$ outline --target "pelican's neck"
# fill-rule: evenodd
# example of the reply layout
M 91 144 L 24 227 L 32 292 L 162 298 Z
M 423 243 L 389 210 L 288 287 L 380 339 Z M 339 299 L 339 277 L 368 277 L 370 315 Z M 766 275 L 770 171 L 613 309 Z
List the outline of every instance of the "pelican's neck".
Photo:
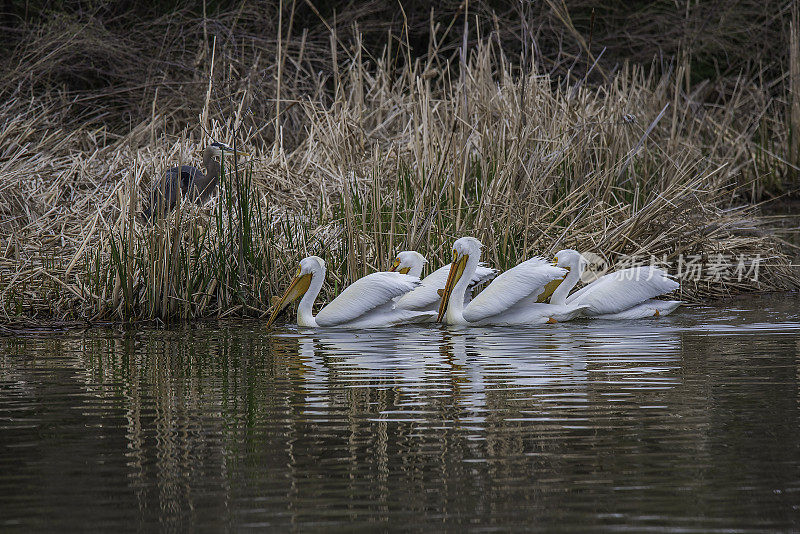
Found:
M 325 275 L 325 269 L 318 270 L 320 271 L 315 270 L 312 275 L 311 281 L 308 289 L 303 296 L 298 304 L 297 317 L 297 322 L 298 326 L 307 327 L 316 327 L 317 324 L 313 315 L 313 305 L 320 291 L 324 281 Z
M 463 317 L 465 294 L 474 275 L 480 260 L 480 251 L 469 255 L 461 277 L 454 287 L 449 298 L 445 319 L 447 324 L 463 325 L 468 323 Z
M 422 262 L 419 262 L 412 265 L 407 274 L 414 277 L 421 278 L 422 273 L 424 265 Z
M 566 299 L 570 292 L 575 286 L 582 275 L 583 265 L 579 257 L 578 261 L 572 263 L 569 267 L 569 271 L 564 280 L 556 289 L 551 296 L 550 303 L 558 305 L 566 305 Z

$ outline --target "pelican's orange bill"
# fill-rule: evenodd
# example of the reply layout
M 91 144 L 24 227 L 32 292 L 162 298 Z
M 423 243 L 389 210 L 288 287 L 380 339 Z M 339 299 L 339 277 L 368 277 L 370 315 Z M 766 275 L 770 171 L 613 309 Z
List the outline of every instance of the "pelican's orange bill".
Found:
M 448 277 L 441 299 L 438 316 L 437 317 L 437 322 L 441 322 L 445 314 L 449 301 L 449 299 L 455 285 L 463 274 L 469 255 L 466 254 L 459 259 L 457 253 L 454 249 L 453 254 L 453 261 L 449 272 Z
M 312 275 L 310 274 L 301 274 L 298 269 L 298 272 L 287 289 L 284 294 L 274 307 L 272 312 L 267 322 L 266 327 L 270 327 L 281 310 L 293 301 L 301 296 L 307 291 L 311 281 Z

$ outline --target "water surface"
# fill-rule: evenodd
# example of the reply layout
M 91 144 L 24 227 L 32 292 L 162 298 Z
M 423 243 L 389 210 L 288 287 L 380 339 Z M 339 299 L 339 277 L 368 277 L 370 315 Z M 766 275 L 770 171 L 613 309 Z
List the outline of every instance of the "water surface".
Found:
M 190 530 L 317 529 L 400 526 L 412 530 L 585 530 L 788 531 L 800 529 L 800 297 L 789 295 L 741 299 L 714 306 L 683 309 L 666 318 L 628 322 L 579 321 L 530 329 L 413 327 L 365 332 L 299 330 L 291 327 L 269 332 L 259 323 L 203 323 L 171 329 L 98 329 L 45 336 L 0 339 L 0 529 L 6 531 L 40 529 Z

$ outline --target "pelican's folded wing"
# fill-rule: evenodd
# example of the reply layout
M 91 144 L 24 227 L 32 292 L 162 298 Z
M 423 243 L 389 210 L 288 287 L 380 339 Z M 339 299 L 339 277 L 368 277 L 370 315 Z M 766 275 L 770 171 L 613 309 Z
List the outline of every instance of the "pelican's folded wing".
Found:
M 566 270 L 555 266 L 541 258 L 534 257 L 497 276 L 492 283 L 474 298 L 464 310 L 463 315 L 468 322 L 477 322 L 508 310 L 520 301 L 528 297 L 535 298 L 543 289 L 546 284 L 552 280 L 565 277 Z
M 652 298 L 672 292 L 679 287 L 678 283 L 662 270 L 654 267 L 645 266 L 626 269 L 607 274 L 566 298 L 567 305 L 590 305 L 585 315 L 615 314 L 636 306 Z
M 472 278 L 470 285 L 470 289 L 475 287 L 486 283 L 492 280 L 497 277 L 499 270 L 487 267 L 486 267 L 484 263 L 480 263 L 476 269 L 476 271 Z
M 344 324 L 355 320 L 375 309 L 389 303 L 395 298 L 415 289 L 420 283 L 418 278 L 395 272 L 376 272 L 363 277 L 350 285 L 337 297 L 320 311 L 316 317 L 316 321 L 319 326 L 335 326 Z
M 423 279 L 418 287 L 412 291 L 405 294 L 397 299 L 396 304 L 396 308 L 410 310 L 426 310 L 438 307 L 440 299 L 439 290 L 445 287 L 450 268 L 449 264 L 435 271 Z
M 465 293 L 464 304 L 465 307 L 472 301 L 474 289 L 491 281 L 498 275 L 499 270 L 486 267 L 482 262 L 476 269 L 476 271 Z
M 396 302 L 396 308 L 411 310 L 428 310 L 438 308 L 441 297 L 439 291 L 444 289 L 451 266 L 446 265 L 433 272 L 422 280 L 420 286 L 408 293 L 398 298 Z M 486 267 L 484 264 L 480 264 L 472 278 L 469 288 L 470 289 L 490 281 L 497 276 L 498 270 Z M 468 303 L 472 291 L 467 291 L 465 299 Z

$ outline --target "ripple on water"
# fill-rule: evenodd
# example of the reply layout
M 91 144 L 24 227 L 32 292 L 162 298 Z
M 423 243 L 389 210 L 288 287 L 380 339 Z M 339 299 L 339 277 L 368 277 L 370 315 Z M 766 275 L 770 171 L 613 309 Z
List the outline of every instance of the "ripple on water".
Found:
M 0 523 L 4 530 L 117 528 L 144 529 L 340 528 L 355 521 L 370 527 L 393 521 L 413 530 L 448 527 L 555 530 L 621 529 L 634 530 L 739 531 L 797 529 L 800 488 L 799 387 L 800 327 L 796 295 L 687 309 L 665 318 L 634 322 L 578 321 L 531 329 L 411 327 L 365 332 L 288 328 L 268 333 L 257 323 L 186 326 L 167 330 L 97 330 L 56 336 L 0 340 Z

